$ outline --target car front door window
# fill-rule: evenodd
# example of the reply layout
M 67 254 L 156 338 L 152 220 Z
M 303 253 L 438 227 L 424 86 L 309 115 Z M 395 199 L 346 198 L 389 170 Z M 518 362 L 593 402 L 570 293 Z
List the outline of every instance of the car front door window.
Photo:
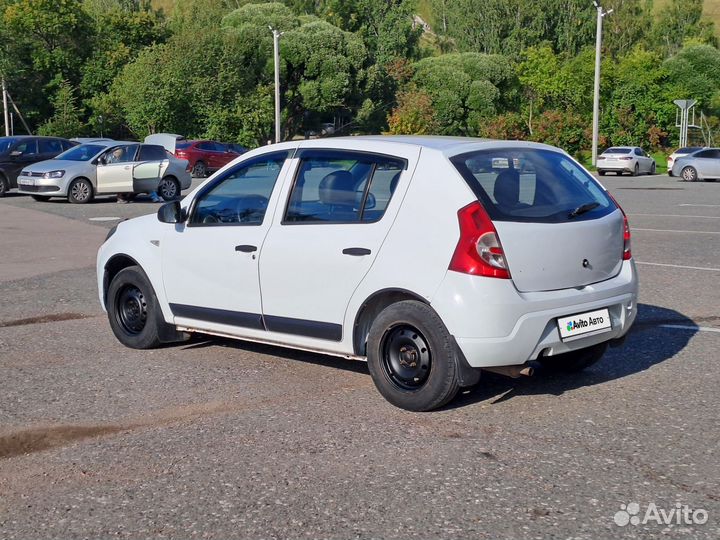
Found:
M 212 185 L 196 199 L 189 222 L 190 226 L 215 225 L 258 225 L 262 224 L 273 189 L 288 153 L 283 151 L 256 158 L 237 166 Z

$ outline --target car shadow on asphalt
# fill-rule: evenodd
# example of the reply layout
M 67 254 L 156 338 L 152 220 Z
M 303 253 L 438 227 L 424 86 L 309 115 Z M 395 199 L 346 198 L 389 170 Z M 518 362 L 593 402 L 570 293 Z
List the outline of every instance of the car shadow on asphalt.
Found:
M 637 319 L 623 346 L 609 349 L 605 355 L 598 363 L 582 372 L 569 374 L 555 372 L 544 368 L 537 362 L 532 363 L 535 370 L 534 376 L 514 379 L 485 371 L 476 386 L 464 389 L 460 395 L 442 409 L 446 410 L 462 407 L 485 401 L 499 403 L 519 396 L 549 394 L 560 395 L 567 391 L 604 383 L 632 375 L 646 370 L 673 357 L 686 347 L 691 338 L 697 333 L 697 323 L 677 311 L 640 303 Z M 184 349 L 192 349 L 221 346 L 342 370 L 369 375 L 366 363 L 361 361 L 225 338 L 218 338 L 199 334 L 180 347 Z M 666 329 L 660 325 L 672 325 L 685 328 Z
M 579 373 L 561 373 L 545 368 L 537 362 L 532 363 L 535 371 L 532 377 L 523 377 L 515 379 L 492 373 L 484 372 L 478 385 L 465 391 L 443 409 L 452 409 L 486 401 L 496 404 L 520 396 L 548 394 L 553 395 L 560 395 L 567 391 L 604 383 L 642 372 L 673 357 L 685 348 L 693 336 L 698 332 L 696 322 L 676 311 L 646 304 L 639 304 L 638 316 L 624 344 L 617 348 L 610 348 L 599 362 Z M 669 329 L 662 325 L 670 325 L 675 328 Z

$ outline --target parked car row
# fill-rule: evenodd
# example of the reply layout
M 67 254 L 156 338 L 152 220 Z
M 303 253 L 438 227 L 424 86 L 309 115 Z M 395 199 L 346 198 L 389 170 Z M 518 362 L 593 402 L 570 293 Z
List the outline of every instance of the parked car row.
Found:
M 241 145 L 205 140 L 187 140 L 177 135 L 161 134 L 148 137 L 145 143 L 118 141 L 106 138 L 79 138 L 71 140 L 55 137 L 28 136 L 0 137 L 0 198 L 12 188 L 18 188 L 18 193 L 30 195 L 38 201 L 45 201 L 53 197 L 62 197 L 73 203 L 87 203 L 97 195 L 157 193 L 166 201 L 179 197 L 181 191 L 189 187 L 193 176 L 202 177 L 221 168 L 248 150 Z

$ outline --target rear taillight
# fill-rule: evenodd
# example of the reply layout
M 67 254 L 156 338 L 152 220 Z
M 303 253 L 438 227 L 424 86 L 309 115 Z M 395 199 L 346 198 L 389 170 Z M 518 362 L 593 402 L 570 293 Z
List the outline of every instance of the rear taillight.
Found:
M 510 274 L 502 247 L 494 225 L 485 210 L 479 202 L 474 202 L 458 211 L 458 217 L 460 229 L 460 237 L 449 266 L 449 270 L 475 275 L 506 279 L 510 279 Z
M 622 213 L 623 217 L 623 237 L 624 241 L 623 250 L 623 260 L 629 260 L 632 258 L 631 245 L 631 232 L 629 227 L 629 223 L 626 214 L 622 208 L 613 196 L 609 193 L 607 193 L 613 201 L 617 207 Z

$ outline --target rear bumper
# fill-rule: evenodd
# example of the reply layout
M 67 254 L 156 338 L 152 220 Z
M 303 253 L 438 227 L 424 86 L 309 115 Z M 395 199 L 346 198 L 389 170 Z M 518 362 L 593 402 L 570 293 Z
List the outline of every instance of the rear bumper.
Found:
M 535 359 L 541 354 L 549 356 L 587 347 L 624 336 L 629 330 L 637 315 L 637 279 L 633 261 L 626 261 L 618 275 L 609 280 L 579 289 L 571 289 L 534 293 L 519 293 L 510 281 L 473 277 L 450 271 L 431 303 L 445 323 L 472 367 L 516 365 Z M 560 317 L 602 309 L 609 308 L 612 324 L 611 331 L 567 342 L 561 340 L 556 320 Z

